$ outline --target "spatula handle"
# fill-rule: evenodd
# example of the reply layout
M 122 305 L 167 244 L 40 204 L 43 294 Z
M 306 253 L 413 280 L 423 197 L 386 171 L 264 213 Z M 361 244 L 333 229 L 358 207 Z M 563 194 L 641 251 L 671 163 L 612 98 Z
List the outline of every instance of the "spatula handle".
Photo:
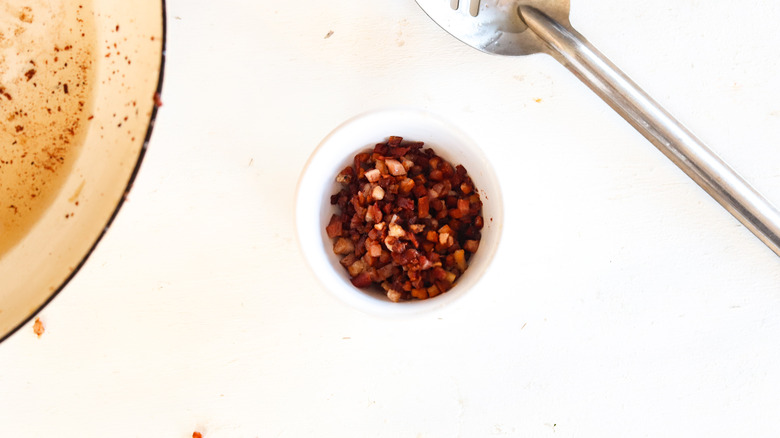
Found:
M 519 6 L 520 15 L 529 28 L 546 42 L 554 56 L 634 127 L 770 248 L 780 256 L 780 214 L 777 209 L 686 128 L 649 96 L 574 29 L 558 23 L 534 7 Z

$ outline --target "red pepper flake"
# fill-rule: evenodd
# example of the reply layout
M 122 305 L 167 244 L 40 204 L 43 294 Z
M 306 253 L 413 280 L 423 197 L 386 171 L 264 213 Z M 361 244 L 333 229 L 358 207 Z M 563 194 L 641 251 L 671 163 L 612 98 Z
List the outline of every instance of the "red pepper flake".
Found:
M 163 106 L 163 102 L 162 104 L 160 93 L 155 93 L 153 98 L 154 100 L 154 104 L 156 107 L 160 107 Z
M 33 326 L 33 330 L 39 339 L 44 332 L 45 332 L 45 328 L 43 324 L 39 318 L 36 318 Z
M 192 438 L 202 438 L 202 434 L 200 432 L 196 431 L 192 433 Z

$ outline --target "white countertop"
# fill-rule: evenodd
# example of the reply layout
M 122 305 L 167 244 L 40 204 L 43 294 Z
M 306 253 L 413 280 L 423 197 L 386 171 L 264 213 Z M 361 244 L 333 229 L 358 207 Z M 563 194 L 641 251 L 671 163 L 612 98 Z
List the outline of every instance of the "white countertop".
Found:
M 0 345 L 0 435 L 7 437 L 190 437 L 196 429 L 206 437 L 433 437 L 776 436 L 780 421 L 780 260 L 563 67 L 547 56 L 508 58 L 486 55 L 461 44 L 429 20 L 413 1 L 173 1 L 168 2 L 168 40 L 163 102 L 147 155 L 125 207 L 79 274 L 39 315 L 47 331 L 37 339 L 30 323 Z M 425 108 L 458 125 L 481 145 L 501 178 L 506 209 L 502 244 L 490 270 L 468 297 L 436 313 L 404 321 L 377 319 L 346 307 L 323 290 L 305 266 L 296 242 L 292 211 L 296 183 L 304 163 L 319 141 L 340 122 L 366 110 L 397 105 Z M 626 0 L 572 1 L 572 24 L 770 199 L 780 204 L 780 4 L 764 1 Z

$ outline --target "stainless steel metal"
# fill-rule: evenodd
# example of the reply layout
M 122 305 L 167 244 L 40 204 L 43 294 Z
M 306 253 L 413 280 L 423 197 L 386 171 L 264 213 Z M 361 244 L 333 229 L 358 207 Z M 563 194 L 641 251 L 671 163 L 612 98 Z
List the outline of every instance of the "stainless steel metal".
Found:
M 703 143 L 642 90 L 572 27 L 568 19 L 569 1 L 553 0 L 524 1 L 512 0 L 481 0 L 476 18 L 453 8 L 446 0 L 416 0 L 423 10 L 444 29 L 465 43 L 484 52 L 514 56 L 545 52 L 556 58 L 642 134 L 772 250 L 780 256 L 780 212 Z
M 465 43 L 484 52 L 502 55 L 517 56 L 549 51 L 544 42 L 531 32 L 525 32 L 528 28 L 517 13 L 517 0 L 462 0 L 458 1 L 436 0 L 416 0 L 422 9 L 437 23 L 451 34 Z M 569 0 L 527 0 L 525 4 L 545 9 L 557 22 L 568 24 Z

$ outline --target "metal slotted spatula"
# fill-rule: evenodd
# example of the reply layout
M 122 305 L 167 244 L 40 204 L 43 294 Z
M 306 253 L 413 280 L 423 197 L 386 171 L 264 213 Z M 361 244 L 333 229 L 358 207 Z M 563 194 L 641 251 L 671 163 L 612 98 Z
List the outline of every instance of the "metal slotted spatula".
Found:
M 569 21 L 569 0 L 416 0 L 420 7 L 439 25 L 461 41 L 484 52 L 512 56 L 546 53 L 558 60 L 598 95 L 778 255 L 780 255 L 780 212 L 696 137 L 642 90 L 572 27 Z

